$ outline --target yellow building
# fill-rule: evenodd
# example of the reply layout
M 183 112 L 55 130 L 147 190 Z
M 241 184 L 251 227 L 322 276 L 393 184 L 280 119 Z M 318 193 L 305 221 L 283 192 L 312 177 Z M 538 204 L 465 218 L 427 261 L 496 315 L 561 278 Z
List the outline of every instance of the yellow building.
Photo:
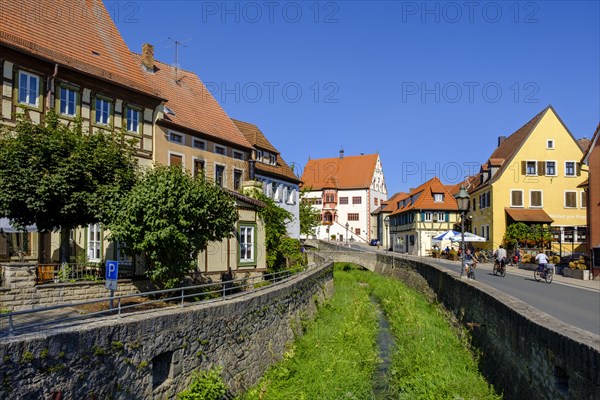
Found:
M 577 186 L 587 178 L 581 176 L 580 162 L 583 152 L 574 136 L 568 129 L 550 105 L 511 135 L 498 137 L 498 145 L 480 171 L 470 182 L 469 192 L 471 199 L 470 223 L 472 232 L 488 239 L 485 248 L 496 249 L 502 242 L 507 226 L 513 223 L 522 222 L 528 225 L 541 224 L 553 233 L 552 250 L 558 252 L 581 251 L 581 247 L 585 246 L 586 216 L 584 191 Z

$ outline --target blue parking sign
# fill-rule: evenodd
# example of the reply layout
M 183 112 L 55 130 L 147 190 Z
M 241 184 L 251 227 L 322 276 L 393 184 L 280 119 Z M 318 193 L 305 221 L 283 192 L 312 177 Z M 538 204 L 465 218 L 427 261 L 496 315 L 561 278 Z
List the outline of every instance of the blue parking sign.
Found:
M 106 280 L 117 280 L 118 276 L 118 261 L 106 261 Z

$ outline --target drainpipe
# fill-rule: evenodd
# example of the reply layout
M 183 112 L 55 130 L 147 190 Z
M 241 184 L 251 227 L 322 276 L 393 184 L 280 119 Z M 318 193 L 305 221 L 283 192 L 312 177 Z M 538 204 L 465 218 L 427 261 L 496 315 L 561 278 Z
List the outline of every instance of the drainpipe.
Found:
M 48 90 L 47 93 L 47 102 L 46 106 L 47 110 L 53 109 L 52 105 L 54 100 L 54 82 L 56 77 L 58 73 L 58 64 L 55 64 L 54 68 L 54 72 L 52 76 L 47 79 Z

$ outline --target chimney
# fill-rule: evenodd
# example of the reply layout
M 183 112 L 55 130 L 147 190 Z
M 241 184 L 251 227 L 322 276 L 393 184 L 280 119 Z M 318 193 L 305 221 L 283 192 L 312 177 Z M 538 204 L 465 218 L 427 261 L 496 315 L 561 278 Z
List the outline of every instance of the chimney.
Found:
M 340 148 L 339 154 L 339 158 L 342 159 L 344 158 L 344 152 L 343 147 L 341 150 Z
M 506 138 L 506 136 L 499 136 L 498 139 L 498 148 L 501 145 Z
M 147 43 L 145 43 L 142 47 L 142 64 L 144 68 L 147 72 L 154 73 L 154 48 L 151 44 Z

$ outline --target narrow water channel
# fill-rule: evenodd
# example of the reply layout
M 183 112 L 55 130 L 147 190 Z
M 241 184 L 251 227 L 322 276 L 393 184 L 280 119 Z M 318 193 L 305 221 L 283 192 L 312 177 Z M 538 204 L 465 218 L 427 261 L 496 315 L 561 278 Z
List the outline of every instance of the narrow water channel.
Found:
M 396 350 L 395 338 L 391 331 L 389 323 L 377 299 L 372 295 L 370 299 L 377 312 L 379 325 L 379 330 L 377 338 L 377 343 L 379 350 L 379 355 L 380 361 L 374 373 L 373 380 L 373 399 L 388 399 L 389 391 L 389 371 L 392 361 L 392 356 Z

